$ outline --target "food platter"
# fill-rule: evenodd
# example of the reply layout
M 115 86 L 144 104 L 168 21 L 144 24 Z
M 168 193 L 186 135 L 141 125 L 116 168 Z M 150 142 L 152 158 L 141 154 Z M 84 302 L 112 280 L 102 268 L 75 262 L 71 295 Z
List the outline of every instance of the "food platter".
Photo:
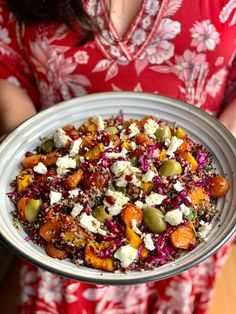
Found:
M 199 263 L 218 250 L 233 234 L 236 228 L 236 195 L 234 182 L 236 182 L 234 167 L 236 163 L 236 142 L 233 136 L 213 117 L 197 108 L 170 98 L 151 94 L 126 92 L 108 92 L 76 98 L 59 104 L 49 109 L 43 111 L 26 121 L 5 138 L 0 147 L 0 178 L 1 182 L 0 189 L 1 206 L 0 211 L 0 234 L 11 247 L 15 251 L 34 264 L 40 267 L 63 276 L 86 282 L 101 284 L 119 285 L 140 283 L 163 279 L 172 276 L 190 268 Z M 26 241 L 27 235 L 19 224 L 18 230 L 13 224 L 10 213 L 14 208 L 6 194 L 11 190 L 10 183 L 20 170 L 20 162 L 23 158 L 26 151 L 30 151 L 38 145 L 39 137 L 51 136 L 55 129 L 69 123 L 78 126 L 90 116 L 100 116 L 107 118 L 118 114 L 120 110 L 124 111 L 125 119 L 134 118 L 140 119 L 148 115 L 156 116 L 173 124 L 183 127 L 193 140 L 206 146 L 214 157 L 214 165 L 219 173 L 225 176 L 230 184 L 230 189 L 226 196 L 218 200 L 217 206 L 220 212 L 219 217 L 215 222 L 206 242 L 202 243 L 189 253 L 172 262 L 161 266 L 153 270 L 141 272 L 132 271 L 127 274 L 121 273 L 111 273 L 97 270 L 82 266 L 77 266 L 66 260 L 60 261 L 47 256 L 43 249 L 30 241 Z

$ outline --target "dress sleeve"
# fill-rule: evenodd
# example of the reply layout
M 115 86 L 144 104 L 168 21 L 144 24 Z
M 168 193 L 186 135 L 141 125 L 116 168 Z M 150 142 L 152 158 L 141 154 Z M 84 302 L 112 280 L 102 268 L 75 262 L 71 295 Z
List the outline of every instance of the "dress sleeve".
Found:
M 38 104 L 38 92 L 35 84 L 33 83 L 35 82 L 33 74 L 31 70 L 21 42 L 21 29 L 20 25 L 15 18 L 13 14 L 8 10 L 7 5 L 5 0 L 0 0 L 0 79 L 8 81 L 20 87 L 25 90 L 37 108 Z

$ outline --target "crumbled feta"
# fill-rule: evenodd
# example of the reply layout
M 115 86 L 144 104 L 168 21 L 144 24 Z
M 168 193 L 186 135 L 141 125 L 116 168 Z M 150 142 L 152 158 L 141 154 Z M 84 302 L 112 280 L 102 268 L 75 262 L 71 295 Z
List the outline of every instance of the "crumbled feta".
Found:
M 104 121 L 102 117 L 101 116 L 97 116 L 93 118 L 93 122 L 97 125 L 98 130 L 104 130 Z
M 63 193 L 53 191 L 50 191 L 50 205 L 54 205 L 52 204 L 57 203 L 61 200 L 62 194 Z
M 156 121 L 152 119 L 148 119 L 146 123 L 144 125 L 144 134 L 149 135 L 147 136 L 154 135 L 156 131 L 159 127 L 159 126 Z
M 121 262 L 121 266 L 123 267 L 127 267 L 137 258 L 138 254 L 138 250 L 134 248 L 129 244 L 125 246 L 122 246 L 115 252 L 114 257 L 120 260 Z
M 59 174 L 59 175 L 67 173 L 68 169 L 71 168 L 76 168 L 76 161 L 68 156 L 63 156 L 65 157 L 59 157 L 56 163 L 57 167 L 58 167 L 57 170 L 57 174 Z
M 131 219 L 131 227 L 134 232 L 141 235 L 143 233 L 138 229 L 136 220 L 135 219 Z
M 212 229 L 212 225 L 210 223 L 201 221 L 200 222 L 201 225 L 198 230 L 198 234 L 199 238 L 203 240 L 207 240 L 207 236 L 211 229 Z
M 79 190 L 80 189 L 76 189 L 68 191 L 69 195 L 69 198 L 73 198 L 78 196 Z
M 172 210 L 166 213 L 164 217 L 165 221 L 166 221 L 171 225 L 177 226 L 178 225 L 183 222 L 183 214 L 179 209 L 176 209 Z
M 139 133 L 140 133 L 140 131 L 137 126 L 136 123 L 133 123 L 128 127 L 130 131 L 130 134 L 126 134 L 126 129 L 122 130 L 120 134 L 120 138 L 123 140 L 128 138 L 132 138 L 133 137 Z
M 117 158 L 121 157 L 126 158 L 126 154 L 129 152 L 124 148 L 122 148 L 121 152 L 118 153 L 114 152 L 106 152 L 105 155 L 106 157 L 111 159 L 116 158 Z
M 175 136 L 173 136 L 170 141 L 170 143 L 166 152 L 166 156 L 167 155 L 171 157 L 175 156 L 174 155 L 174 152 L 178 149 L 183 142 L 183 140 L 178 138 Z
M 125 187 L 128 183 L 128 182 L 125 178 L 125 176 L 123 176 L 119 177 L 116 181 L 116 186 L 121 187 Z
M 188 216 L 190 213 L 190 208 L 188 207 L 183 203 L 179 206 L 180 208 L 180 209 L 182 212 L 184 216 Z
M 143 175 L 142 176 L 142 181 L 145 182 L 151 182 L 155 175 L 155 172 L 151 170 L 148 171 L 148 172 Z
M 72 215 L 70 216 L 76 217 L 80 214 L 83 209 L 83 206 L 81 204 L 77 203 L 78 204 L 75 204 L 70 214 Z
M 131 182 L 129 182 L 138 187 L 142 186 L 141 185 L 141 181 L 134 175 L 133 174 Z
M 131 141 L 130 146 L 132 150 L 135 150 L 137 148 L 137 144 L 135 142 Z
M 177 180 L 175 184 L 174 183 L 173 187 L 177 192 L 181 192 L 184 188 L 178 180 Z
M 144 240 L 144 244 L 147 249 L 151 251 L 155 249 L 154 243 L 152 239 L 151 234 L 146 234 L 143 240 Z
M 122 192 L 113 191 L 109 189 L 108 189 L 105 194 L 107 196 L 112 196 L 114 199 L 115 203 L 112 205 L 105 201 L 105 200 L 103 201 L 104 205 L 108 207 L 108 210 L 109 212 L 112 216 L 120 214 L 121 211 L 123 206 L 127 203 L 129 202 L 129 198 L 125 196 Z
M 135 205 L 141 209 L 142 209 L 144 205 L 143 202 L 142 202 L 138 200 L 139 201 L 137 201 L 133 204 Z
M 57 148 L 61 148 L 65 147 L 68 141 L 71 141 L 71 139 L 68 135 L 67 136 L 65 132 L 62 128 L 58 128 L 55 132 L 53 136 L 54 143 Z
M 90 215 L 85 214 L 87 213 L 82 213 L 80 217 L 80 225 L 87 230 L 93 233 L 99 233 L 103 235 L 106 235 L 106 231 L 100 228 L 101 224 L 96 218 Z
M 35 166 L 34 165 L 33 169 L 36 173 L 41 174 L 43 175 L 47 173 L 47 167 L 41 162 L 40 162 Z
M 78 139 L 77 139 L 71 142 L 70 150 L 69 155 L 72 157 L 76 156 L 78 154 L 80 146 L 82 142 L 82 139 L 80 138 Z
M 152 193 L 146 197 L 145 201 L 145 205 L 146 207 L 150 207 L 156 205 L 160 205 L 162 202 L 166 197 L 167 196 L 156 193 Z
M 127 170 L 131 165 L 132 164 L 128 161 L 116 161 L 115 164 L 114 162 L 110 168 L 113 173 L 116 177 L 120 177 L 124 172 L 125 174 Z

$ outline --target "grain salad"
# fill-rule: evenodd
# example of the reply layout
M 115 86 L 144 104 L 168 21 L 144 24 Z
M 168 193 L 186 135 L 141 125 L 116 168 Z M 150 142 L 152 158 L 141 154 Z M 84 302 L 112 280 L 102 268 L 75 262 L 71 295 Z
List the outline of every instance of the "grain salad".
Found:
M 73 263 L 111 272 L 118 271 L 127 272 L 133 270 L 149 270 L 172 261 L 194 249 L 199 243 L 206 241 L 212 226 L 212 221 L 217 215 L 216 199 L 226 195 L 229 185 L 227 179 L 217 173 L 213 166 L 213 157 L 203 145 L 194 142 L 182 128 L 152 116 L 147 116 L 139 120 L 133 119 L 125 120 L 122 112 L 118 115 L 105 120 L 101 116 L 88 118 L 81 126 L 67 125 L 58 128 L 49 138 L 43 138 L 33 152 L 26 152 L 22 164 L 23 168 L 12 183 L 14 191 L 7 193 L 15 207 L 13 218 L 21 223 L 30 240 L 44 248 L 47 255 L 57 259 L 68 259 Z

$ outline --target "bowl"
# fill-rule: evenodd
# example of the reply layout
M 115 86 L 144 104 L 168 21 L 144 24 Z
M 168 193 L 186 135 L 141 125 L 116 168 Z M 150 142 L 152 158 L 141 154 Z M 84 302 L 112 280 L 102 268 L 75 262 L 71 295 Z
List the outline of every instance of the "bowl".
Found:
M 236 141 L 232 134 L 214 118 L 200 109 L 171 98 L 151 94 L 127 92 L 109 92 L 85 96 L 67 101 L 39 113 L 22 124 L 6 137 L 0 146 L 0 200 L 1 204 L 0 211 L 0 234 L 13 250 L 32 263 L 44 269 L 72 279 L 95 284 L 121 285 L 141 283 L 164 279 L 173 276 L 186 270 L 201 262 L 214 253 L 232 236 L 236 228 L 236 193 L 235 188 L 236 176 L 235 172 L 236 158 Z M 156 116 L 173 124 L 177 124 L 185 129 L 187 134 L 196 142 L 205 145 L 214 157 L 214 164 L 218 173 L 226 176 L 230 184 L 230 189 L 226 196 L 218 200 L 219 217 L 215 220 L 207 241 L 202 243 L 190 252 L 171 262 L 149 271 L 138 272 L 133 270 L 127 274 L 121 273 L 111 273 L 73 264 L 68 260 L 60 261 L 47 256 L 43 249 L 30 241 L 27 241 L 27 235 L 19 224 L 19 228 L 15 228 L 10 212 L 15 208 L 5 193 L 11 191 L 10 183 L 21 169 L 20 162 L 23 158 L 26 151 L 30 151 L 38 145 L 40 137 L 52 135 L 55 129 L 69 123 L 78 126 L 89 117 L 100 115 L 105 118 L 117 115 L 120 110 L 124 111 L 125 119 L 134 118 L 140 119 L 145 116 L 150 115 Z

